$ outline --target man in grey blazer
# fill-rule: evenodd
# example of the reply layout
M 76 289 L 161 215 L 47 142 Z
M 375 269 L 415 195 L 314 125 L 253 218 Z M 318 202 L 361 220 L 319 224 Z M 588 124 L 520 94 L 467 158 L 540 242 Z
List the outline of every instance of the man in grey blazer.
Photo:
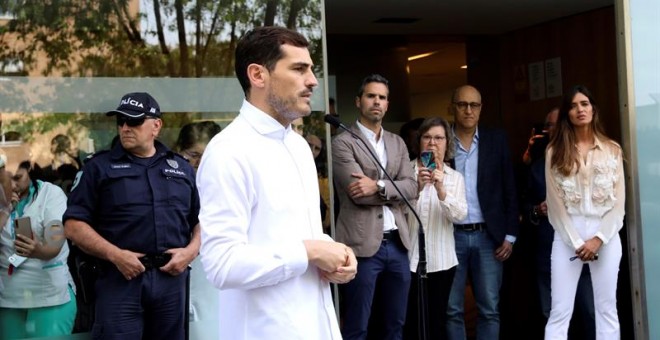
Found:
M 410 244 L 404 206 L 402 198 L 371 156 L 367 147 L 375 154 L 407 199 L 415 199 L 418 192 L 406 146 L 400 137 L 383 129 L 381 124 L 388 107 L 389 88 L 387 79 L 376 74 L 364 78 L 356 99 L 356 105 L 360 112 L 359 120 L 350 129 L 362 138 L 364 143 L 347 132 L 334 137 L 332 144 L 334 182 L 340 202 L 340 208 L 337 224 L 337 241 L 342 242 L 352 248 L 358 258 L 358 273 L 355 279 L 343 287 L 344 314 L 342 333 L 344 339 L 366 339 L 368 326 L 373 303 L 379 306 L 379 315 L 378 330 L 369 330 L 370 338 L 377 331 L 380 339 L 401 339 L 405 318 L 410 277 L 409 263 L 407 252 Z

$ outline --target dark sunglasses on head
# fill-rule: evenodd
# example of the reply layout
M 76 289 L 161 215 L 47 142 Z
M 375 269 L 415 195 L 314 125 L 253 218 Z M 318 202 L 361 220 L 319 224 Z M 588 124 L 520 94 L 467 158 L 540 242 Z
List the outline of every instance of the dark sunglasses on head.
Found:
M 125 124 L 129 126 L 130 127 L 135 127 L 140 126 L 144 123 L 147 118 L 132 118 L 124 116 L 117 116 L 116 120 L 117 122 L 117 126 L 121 127 Z

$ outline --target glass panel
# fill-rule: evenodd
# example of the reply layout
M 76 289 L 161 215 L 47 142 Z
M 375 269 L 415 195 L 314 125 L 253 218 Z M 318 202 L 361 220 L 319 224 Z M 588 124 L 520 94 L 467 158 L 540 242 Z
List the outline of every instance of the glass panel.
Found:
M 152 0 L 30 1 L 0 0 L 0 156 L 5 164 L 0 179 L 9 179 L 21 161 L 28 160 L 52 171 L 47 179 L 69 189 L 78 166 L 89 154 L 109 147 L 117 132 L 115 119 L 106 117 L 104 113 L 117 107 L 120 97 L 127 92 L 150 92 L 160 105 L 165 123 L 158 140 L 174 148 L 182 126 L 191 123 L 211 120 L 224 129 L 238 113 L 244 94 L 234 75 L 233 58 L 238 38 L 250 28 L 265 25 L 278 25 L 296 29 L 308 38 L 319 84 L 312 98 L 313 115 L 304 119 L 304 133 L 326 138 L 322 117 L 325 110 L 321 12 L 322 0 L 208 0 L 186 1 Z M 217 339 L 216 318 L 217 309 L 207 303 L 210 299 L 201 266 L 194 261 L 192 275 L 193 298 L 205 301 L 191 308 L 190 339 Z M 74 331 L 89 332 L 89 306 L 80 304 Z M 3 234 L 3 248 L 10 250 L 14 242 Z M 321 153 L 319 173 L 327 173 L 325 158 Z M 0 271 L 7 273 L 7 256 L 0 258 Z M 5 180 L 5 191 L 12 191 Z M 0 284 L 0 296 L 6 293 Z M 197 156 L 183 152 L 192 159 Z
M 653 0 L 630 0 L 631 17 L 635 104 L 637 125 L 638 167 L 642 224 L 645 277 L 649 331 L 648 339 L 656 339 L 660 338 L 660 263 L 660 249 L 657 245 L 660 240 L 660 189 L 660 154 L 656 148 L 660 143 L 660 50 L 658 46 L 658 30 L 659 26 L 657 20 L 660 13 L 660 2 Z

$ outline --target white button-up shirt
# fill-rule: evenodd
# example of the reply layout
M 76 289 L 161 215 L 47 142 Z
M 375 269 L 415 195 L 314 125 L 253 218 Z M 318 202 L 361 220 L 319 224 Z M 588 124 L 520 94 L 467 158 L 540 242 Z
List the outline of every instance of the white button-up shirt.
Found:
M 382 137 L 383 133 L 382 126 L 379 134 L 381 137 L 377 139 L 377 135 L 358 121 L 356 123 L 359 129 L 367 138 L 371 145 L 375 150 L 380 162 L 383 167 L 387 167 L 387 158 L 386 147 Z M 382 205 L 383 213 L 383 230 L 388 231 L 398 229 L 396 225 L 394 214 L 387 205 Z M 379 169 L 380 178 L 384 177 L 383 169 Z
M 446 192 L 445 200 L 439 200 L 436 188 L 431 184 L 426 184 L 420 193 L 416 205 L 416 210 L 423 224 L 425 233 L 427 264 L 427 272 L 435 272 L 447 270 L 457 265 L 458 261 L 455 250 L 454 229 L 453 223 L 463 219 L 467 214 L 467 207 L 464 177 L 457 171 L 445 165 L 443 169 L 444 175 L 443 185 Z M 409 213 L 408 218 L 411 246 L 409 253 L 411 271 L 416 273 L 419 260 L 418 231 L 418 223 L 413 214 Z M 415 170 L 416 179 L 419 169 L 416 159 L 411 162 Z
M 209 143 L 201 162 L 197 177 L 201 205 L 200 218 L 202 244 L 200 253 L 203 266 L 209 280 L 219 289 L 219 333 L 221 339 L 337 339 L 341 338 L 328 283 L 321 279 L 317 267 L 309 266 L 303 239 L 331 239 L 322 233 L 317 176 L 311 151 L 305 139 L 244 100 L 239 116 Z

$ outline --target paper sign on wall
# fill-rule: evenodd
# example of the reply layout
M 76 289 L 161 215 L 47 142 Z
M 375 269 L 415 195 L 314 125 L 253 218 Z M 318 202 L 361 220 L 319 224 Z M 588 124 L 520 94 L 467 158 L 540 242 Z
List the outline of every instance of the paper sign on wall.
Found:
M 541 61 L 532 63 L 528 64 L 529 86 L 529 91 L 530 101 L 539 100 L 545 98 L 545 86 L 544 63 Z
M 557 57 L 558 58 L 549 59 L 545 60 L 545 66 L 546 88 L 546 95 L 548 98 L 562 96 L 562 85 L 561 62 L 561 58 Z

